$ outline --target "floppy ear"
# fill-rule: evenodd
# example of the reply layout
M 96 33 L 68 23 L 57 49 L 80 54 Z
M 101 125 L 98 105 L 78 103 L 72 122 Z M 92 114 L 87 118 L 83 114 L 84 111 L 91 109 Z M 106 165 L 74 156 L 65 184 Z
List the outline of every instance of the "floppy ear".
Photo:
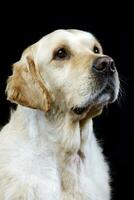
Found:
M 7 86 L 6 90 L 7 94 L 7 99 L 11 101 L 12 102 L 36 109 L 38 109 L 42 110 L 46 112 L 49 111 L 50 107 L 50 96 L 47 89 L 45 85 L 45 83 L 42 79 L 38 69 L 35 64 L 31 55 L 29 56 L 27 56 L 24 60 L 23 58 L 18 62 L 13 65 L 13 75 L 9 77 L 8 81 L 7 82 Z

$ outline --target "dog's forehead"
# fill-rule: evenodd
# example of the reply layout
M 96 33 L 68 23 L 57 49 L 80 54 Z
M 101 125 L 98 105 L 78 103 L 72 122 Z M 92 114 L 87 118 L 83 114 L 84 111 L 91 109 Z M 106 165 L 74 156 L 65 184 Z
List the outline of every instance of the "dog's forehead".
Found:
M 61 43 L 66 43 L 70 45 L 73 44 L 71 45 L 79 44 L 84 45 L 89 47 L 95 44 L 96 43 L 98 43 L 97 39 L 94 36 L 94 35 L 88 32 L 74 29 L 70 29 L 66 30 L 57 30 L 47 35 L 41 39 L 43 42 L 44 43 L 48 43 L 50 46 L 54 44 L 56 45 L 57 43 L 57 45 Z

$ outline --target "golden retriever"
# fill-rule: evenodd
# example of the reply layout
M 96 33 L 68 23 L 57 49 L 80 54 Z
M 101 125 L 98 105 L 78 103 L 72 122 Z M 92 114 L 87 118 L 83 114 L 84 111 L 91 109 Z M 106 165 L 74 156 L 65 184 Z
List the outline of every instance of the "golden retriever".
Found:
M 112 58 L 103 54 L 101 46 L 95 37 L 90 33 L 78 30 L 57 30 L 47 35 L 34 44 L 29 47 L 24 51 L 20 60 L 13 65 L 13 74 L 9 77 L 6 90 L 8 100 L 17 104 L 17 108 L 11 115 L 9 123 L 1 129 L 0 138 L 0 200 L 110 200 L 110 185 L 109 168 L 93 132 L 92 118 L 100 114 L 106 104 L 114 102 L 117 98 L 119 89 L 119 79 L 115 64 Z

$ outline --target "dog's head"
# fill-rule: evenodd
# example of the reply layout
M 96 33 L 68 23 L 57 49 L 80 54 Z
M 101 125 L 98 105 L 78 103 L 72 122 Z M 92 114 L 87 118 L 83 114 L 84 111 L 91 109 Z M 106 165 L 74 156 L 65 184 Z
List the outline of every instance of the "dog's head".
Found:
M 8 99 L 16 103 L 33 108 L 42 110 L 48 113 L 55 106 L 62 110 L 62 112 L 69 112 L 76 116 L 84 116 L 88 113 L 92 117 L 97 115 L 106 104 L 114 102 L 118 96 L 119 84 L 118 74 L 114 62 L 112 58 L 103 54 L 101 45 L 92 34 L 83 31 L 75 30 L 58 30 L 44 37 L 36 43 L 25 50 L 20 60 L 13 65 L 13 75 L 8 79 L 7 92 Z

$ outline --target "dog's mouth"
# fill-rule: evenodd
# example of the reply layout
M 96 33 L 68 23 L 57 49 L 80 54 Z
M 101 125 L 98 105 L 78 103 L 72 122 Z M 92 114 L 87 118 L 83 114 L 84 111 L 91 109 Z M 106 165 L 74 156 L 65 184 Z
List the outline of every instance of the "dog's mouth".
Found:
M 75 114 L 80 115 L 87 112 L 88 113 L 97 113 L 97 112 L 99 113 L 102 108 L 106 105 L 110 103 L 112 103 L 116 100 L 117 96 L 116 91 L 114 84 L 109 83 L 109 84 L 106 85 L 100 92 L 96 91 L 96 94 L 91 97 L 91 95 L 85 103 L 79 106 L 72 107 L 71 109 Z

